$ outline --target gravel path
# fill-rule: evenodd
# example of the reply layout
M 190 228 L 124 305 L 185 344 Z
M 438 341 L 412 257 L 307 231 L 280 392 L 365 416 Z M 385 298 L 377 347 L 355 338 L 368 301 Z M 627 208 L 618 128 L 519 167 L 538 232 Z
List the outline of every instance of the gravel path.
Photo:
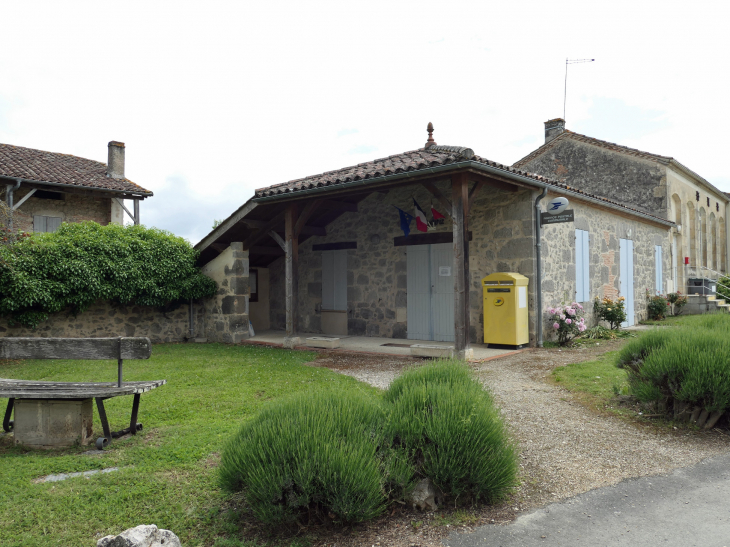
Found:
M 708 457 L 730 452 L 730 436 L 720 430 L 704 431 L 671 430 L 650 424 L 641 425 L 613 416 L 599 414 L 585 407 L 567 390 L 548 381 L 551 372 L 556 366 L 594 359 L 599 354 L 618 348 L 623 341 L 613 341 L 594 347 L 559 350 L 536 349 L 474 364 L 475 371 L 493 393 L 507 423 L 520 445 L 521 484 L 510 502 L 497 507 L 485 507 L 472 514 L 469 527 L 455 523 L 448 526 L 428 515 L 404 509 L 391 516 L 344 531 L 314 531 L 315 545 L 346 547 L 368 545 L 403 547 L 435 547 L 443 545 L 440 540 L 454 530 L 470 530 L 471 526 L 512 521 L 521 512 L 600 487 L 616 484 L 627 478 L 668 473 L 675 468 L 688 466 Z M 311 365 L 330 368 L 384 389 L 406 366 L 419 363 L 411 359 L 397 356 L 380 356 L 322 352 Z

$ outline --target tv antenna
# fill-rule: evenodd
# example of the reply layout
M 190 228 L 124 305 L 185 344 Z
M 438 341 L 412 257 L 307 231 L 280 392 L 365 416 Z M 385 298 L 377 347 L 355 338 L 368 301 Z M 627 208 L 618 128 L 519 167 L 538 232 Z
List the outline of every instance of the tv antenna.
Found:
M 565 79 L 564 98 L 564 110 L 563 119 L 565 122 L 566 112 L 567 86 L 567 81 L 568 65 L 571 64 L 585 63 L 594 62 L 596 59 L 566 59 Z

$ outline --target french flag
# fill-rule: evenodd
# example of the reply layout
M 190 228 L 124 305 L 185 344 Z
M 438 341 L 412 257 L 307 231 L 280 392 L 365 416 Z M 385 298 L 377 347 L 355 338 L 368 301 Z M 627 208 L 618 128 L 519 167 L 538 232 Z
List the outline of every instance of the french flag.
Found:
M 414 198 L 413 200 L 415 209 L 415 213 L 416 225 L 417 229 L 422 232 L 427 232 L 428 226 L 427 219 L 425 214 Z

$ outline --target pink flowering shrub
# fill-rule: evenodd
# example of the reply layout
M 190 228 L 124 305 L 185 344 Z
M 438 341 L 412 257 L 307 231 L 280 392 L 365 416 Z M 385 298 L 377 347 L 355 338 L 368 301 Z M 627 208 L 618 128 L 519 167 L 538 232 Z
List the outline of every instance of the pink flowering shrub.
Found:
M 586 330 L 583 307 L 580 303 L 574 302 L 570 304 L 548 309 L 547 312 L 549 314 L 548 321 L 557 332 L 558 342 L 561 346 L 570 345 L 575 337 L 579 335 Z

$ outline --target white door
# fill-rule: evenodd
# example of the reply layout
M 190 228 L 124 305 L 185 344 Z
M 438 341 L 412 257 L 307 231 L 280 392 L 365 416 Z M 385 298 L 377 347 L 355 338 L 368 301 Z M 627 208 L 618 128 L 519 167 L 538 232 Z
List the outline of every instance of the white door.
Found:
M 420 340 L 454 341 L 454 292 L 453 263 L 453 247 L 451 243 L 442 244 L 411 246 L 407 247 L 407 339 Z
M 430 246 L 426 245 L 407 246 L 407 339 L 432 340 L 431 315 L 431 289 Z
M 455 337 L 454 310 L 454 293 L 453 260 L 453 245 L 449 243 L 431 245 L 431 309 L 433 340 L 440 341 L 454 341 Z
M 633 326 L 635 322 L 634 299 L 634 278 L 633 255 L 633 241 L 626 239 L 620 239 L 620 251 L 619 294 L 625 297 L 625 308 L 627 317 L 627 321 L 622 323 L 622 327 Z

